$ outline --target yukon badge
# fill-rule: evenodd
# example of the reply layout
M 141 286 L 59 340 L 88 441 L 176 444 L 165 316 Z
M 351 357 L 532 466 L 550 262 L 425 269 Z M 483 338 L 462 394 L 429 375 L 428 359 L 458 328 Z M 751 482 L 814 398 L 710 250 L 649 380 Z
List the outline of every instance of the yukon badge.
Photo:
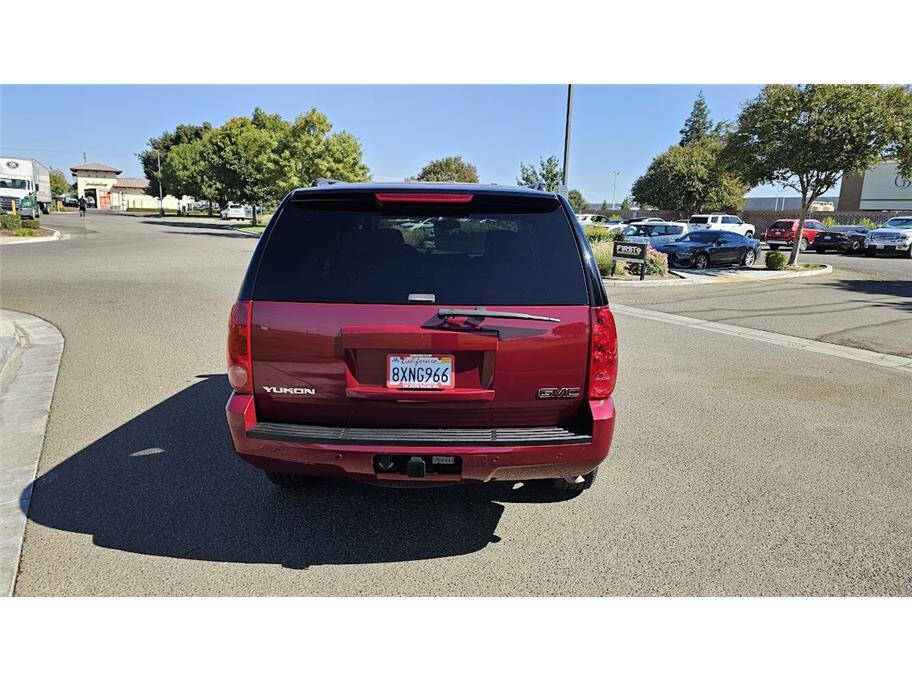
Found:
M 581 390 L 580 387 L 567 387 L 563 388 L 539 388 L 537 395 L 537 399 L 560 399 L 579 398 Z
M 280 387 L 264 386 L 262 387 L 267 393 L 276 394 L 310 395 L 315 395 L 317 390 L 313 388 L 297 387 Z

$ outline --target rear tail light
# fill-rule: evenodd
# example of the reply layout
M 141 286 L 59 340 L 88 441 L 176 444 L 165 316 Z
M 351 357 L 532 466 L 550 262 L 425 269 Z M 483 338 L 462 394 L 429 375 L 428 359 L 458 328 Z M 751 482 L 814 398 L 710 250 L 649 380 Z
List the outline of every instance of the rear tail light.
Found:
M 613 315 L 608 307 L 599 307 L 591 309 L 591 345 L 589 387 L 589 399 L 602 399 L 610 397 L 616 385 L 618 366 L 618 348 L 616 327 Z
M 252 394 L 253 390 L 252 377 L 250 336 L 251 326 L 251 301 L 238 300 L 232 307 L 228 326 L 227 345 L 228 378 L 231 386 L 237 393 Z

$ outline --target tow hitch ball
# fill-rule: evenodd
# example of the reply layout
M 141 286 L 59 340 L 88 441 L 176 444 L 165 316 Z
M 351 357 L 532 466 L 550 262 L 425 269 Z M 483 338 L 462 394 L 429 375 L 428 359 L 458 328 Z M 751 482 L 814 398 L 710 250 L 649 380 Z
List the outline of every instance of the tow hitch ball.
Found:
M 406 474 L 410 477 L 424 477 L 426 472 L 426 465 L 423 459 L 418 456 L 411 456 L 406 465 Z

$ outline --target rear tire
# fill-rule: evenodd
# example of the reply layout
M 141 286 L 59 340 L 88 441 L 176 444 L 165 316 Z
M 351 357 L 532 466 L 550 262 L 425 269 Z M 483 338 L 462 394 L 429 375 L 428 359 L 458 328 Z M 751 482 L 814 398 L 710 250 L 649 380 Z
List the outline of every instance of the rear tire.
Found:
M 592 486 L 597 476 L 598 468 L 583 476 L 583 481 L 579 483 L 569 482 L 562 478 L 554 479 L 554 485 L 556 490 L 570 492 L 580 492 L 589 488 Z
M 826 253 L 826 251 L 827 250 L 818 248 L 816 249 L 815 249 L 817 253 L 822 255 Z
M 853 241 L 850 248 L 850 252 L 852 253 L 856 253 L 862 250 L 862 245 L 858 240 L 854 240 L 856 241 Z
M 865 249 L 865 256 L 868 257 L 875 257 L 876 255 L 876 250 L 874 249 Z
M 696 270 L 704 270 L 708 266 L 710 262 L 708 256 L 705 254 L 701 253 L 694 257 L 693 263 Z
M 779 245 L 770 245 L 769 248 L 773 251 L 778 251 L 779 249 Z
M 274 484 L 284 489 L 298 489 L 312 483 L 315 479 L 315 477 L 296 474 L 283 473 L 265 470 L 264 472 L 268 479 Z
M 905 255 L 906 258 L 912 259 L 912 245 L 910 245 L 909 249 L 906 250 Z
M 742 259 L 742 266 L 749 268 L 755 263 L 756 259 L 756 254 L 753 249 L 749 249 L 746 250 L 744 255 Z

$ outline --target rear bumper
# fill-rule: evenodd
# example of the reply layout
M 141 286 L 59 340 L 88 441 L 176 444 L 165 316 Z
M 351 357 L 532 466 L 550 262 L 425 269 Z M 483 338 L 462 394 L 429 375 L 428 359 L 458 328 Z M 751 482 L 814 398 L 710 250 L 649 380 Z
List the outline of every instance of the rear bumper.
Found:
M 767 245 L 787 246 L 792 247 L 795 241 L 778 238 L 771 238 L 766 240 Z
M 232 394 L 226 407 L 229 428 L 235 449 L 243 459 L 260 468 L 280 472 L 319 476 L 345 477 L 369 481 L 423 484 L 484 482 L 494 480 L 512 481 L 545 478 L 570 478 L 589 473 L 607 457 L 613 434 L 615 410 L 611 399 L 588 402 L 593 416 L 591 434 L 576 434 L 559 429 L 486 429 L 453 431 L 454 436 L 445 446 L 445 430 L 428 437 L 427 446 L 415 438 L 417 431 L 401 430 L 401 439 L 394 430 L 385 430 L 388 436 L 371 438 L 370 429 L 348 429 L 257 423 L 253 396 Z M 462 474 L 429 474 L 421 478 L 411 478 L 401 474 L 375 473 L 373 460 L 377 454 L 402 455 L 447 455 L 460 457 L 462 464 Z

